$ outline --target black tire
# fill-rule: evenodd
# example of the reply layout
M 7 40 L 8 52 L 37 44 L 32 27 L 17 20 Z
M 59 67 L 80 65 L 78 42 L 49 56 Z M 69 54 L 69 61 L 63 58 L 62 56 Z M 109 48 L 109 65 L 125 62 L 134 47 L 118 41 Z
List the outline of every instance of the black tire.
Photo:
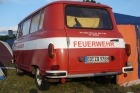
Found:
M 35 81 L 37 88 L 41 91 L 45 90 L 49 90 L 50 86 L 49 82 L 45 81 L 45 77 L 40 74 L 40 72 L 39 68 L 36 68 L 35 71 Z

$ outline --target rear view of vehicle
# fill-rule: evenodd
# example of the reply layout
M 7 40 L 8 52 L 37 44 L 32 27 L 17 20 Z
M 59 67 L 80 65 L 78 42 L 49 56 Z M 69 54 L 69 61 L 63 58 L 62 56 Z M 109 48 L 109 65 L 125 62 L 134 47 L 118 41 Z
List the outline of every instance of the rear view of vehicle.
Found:
M 111 9 L 112 8 L 103 5 L 88 3 L 84 3 L 83 5 L 65 5 L 65 18 L 66 24 L 65 29 L 67 34 L 69 53 L 69 66 L 68 77 L 80 77 L 95 76 L 99 76 L 116 75 L 121 73 L 125 73 L 133 70 L 132 67 L 125 67 L 127 63 L 127 55 L 130 55 L 130 49 L 128 44 L 125 44 L 124 40 L 122 36 L 118 31 Z M 89 6 L 85 5 L 89 4 Z
M 128 44 L 125 44 L 124 40 L 122 36 L 118 31 L 111 8 L 107 6 L 93 3 L 83 2 L 66 2 L 62 5 L 64 5 L 64 27 L 66 34 L 67 45 L 68 53 L 68 59 L 61 63 L 65 64 L 68 62 L 67 66 L 68 64 L 68 69 L 63 69 L 62 64 L 59 64 L 59 67 L 64 70 L 63 71 L 59 70 L 53 71 L 46 71 L 47 74 L 46 77 L 51 78 L 62 78 L 60 82 L 64 82 L 69 78 L 85 77 L 102 76 L 115 76 L 119 74 L 124 73 L 130 72 L 134 69 L 130 66 L 128 67 L 127 63 L 127 58 L 130 54 L 130 48 Z M 63 41 L 60 43 L 64 43 Z
M 63 83 L 72 78 L 84 77 L 105 76 L 114 76 L 123 73 L 131 72 L 134 69 L 130 66 L 128 66 L 127 58 L 130 54 L 130 46 L 124 42 L 124 40 L 122 36 L 119 32 L 117 28 L 111 8 L 107 6 L 99 4 L 87 2 L 62 1 L 61 1 L 57 1 L 45 6 L 37 11 L 33 13 L 23 20 L 20 24 L 20 26 L 25 23 L 28 23 L 29 32 L 24 36 L 22 36 L 16 40 L 13 47 L 14 51 L 14 58 L 17 70 L 28 71 L 33 73 L 35 68 L 35 78 L 37 87 L 41 90 L 43 90 L 46 83 L 48 85 L 47 88 L 49 88 L 49 82 L 57 82 L 61 81 Z M 36 19 L 34 22 L 37 13 L 43 14 L 44 18 L 41 22 L 42 24 L 42 28 L 32 33 L 32 24 L 38 27 L 36 24 Z M 25 20 L 34 20 L 30 23 Z
M 111 20 L 110 10 L 109 12 L 106 8 L 90 7 L 84 6 L 80 6 L 68 5 L 70 6 L 66 6 L 66 28 L 65 28 L 70 45 L 68 46 L 69 50 L 69 75 L 80 76 L 77 74 L 81 74 L 81 76 L 86 76 L 87 72 L 90 75 L 100 75 L 110 74 L 110 73 L 115 75 L 120 73 L 123 65 L 126 60 L 125 51 L 125 44 L 121 35 L 117 32 L 112 19 Z M 121 58 L 120 59 L 121 53 L 122 52 L 124 56 L 125 57 Z

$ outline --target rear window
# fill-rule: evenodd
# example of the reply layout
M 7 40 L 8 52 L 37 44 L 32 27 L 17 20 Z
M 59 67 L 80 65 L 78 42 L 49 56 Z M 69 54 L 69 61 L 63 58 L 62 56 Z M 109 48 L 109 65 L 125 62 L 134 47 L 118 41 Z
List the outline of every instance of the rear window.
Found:
M 112 29 L 112 23 L 109 12 L 105 9 L 91 7 L 75 6 L 66 6 L 66 23 L 67 27 L 74 28 L 83 28 L 98 29 Z

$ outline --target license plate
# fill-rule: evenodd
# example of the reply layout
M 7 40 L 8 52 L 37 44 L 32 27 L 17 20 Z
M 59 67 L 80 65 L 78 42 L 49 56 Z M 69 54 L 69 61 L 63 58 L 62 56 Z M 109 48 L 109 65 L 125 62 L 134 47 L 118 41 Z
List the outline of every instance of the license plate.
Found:
M 109 56 L 85 56 L 84 58 L 84 62 L 87 63 L 105 63 L 109 62 Z

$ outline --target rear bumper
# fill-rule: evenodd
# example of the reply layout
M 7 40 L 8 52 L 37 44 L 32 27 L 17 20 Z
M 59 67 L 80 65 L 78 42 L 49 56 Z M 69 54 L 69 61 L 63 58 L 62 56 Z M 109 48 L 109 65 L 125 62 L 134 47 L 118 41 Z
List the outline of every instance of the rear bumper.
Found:
M 123 72 L 107 72 L 99 73 L 95 73 L 81 74 L 68 74 L 67 71 L 46 71 L 45 77 L 46 76 L 48 78 L 72 78 L 85 77 L 89 77 L 98 76 L 102 76 L 115 75 L 121 74 Z
M 49 78 L 63 78 L 67 77 L 67 71 L 60 70 L 62 71 L 46 71 L 46 72 L 45 76 Z
M 117 75 L 123 73 L 128 73 L 133 71 L 133 67 L 129 66 L 131 67 L 124 67 L 122 68 L 122 72 L 107 72 L 99 73 L 95 73 L 81 74 L 68 74 L 68 72 L 64 70 L 58 71 L 46 71 L 45 77 L 46 76 L 48 78 L 74 78 L 83 77 L 87 77 L 100 76 L 104 76 L 113 75 Z
M 128 66 L 130 67 L 123 67 L 122 69 L 122 73 L 128 73 L 133 71 L 134 70 L 132 66 Z

